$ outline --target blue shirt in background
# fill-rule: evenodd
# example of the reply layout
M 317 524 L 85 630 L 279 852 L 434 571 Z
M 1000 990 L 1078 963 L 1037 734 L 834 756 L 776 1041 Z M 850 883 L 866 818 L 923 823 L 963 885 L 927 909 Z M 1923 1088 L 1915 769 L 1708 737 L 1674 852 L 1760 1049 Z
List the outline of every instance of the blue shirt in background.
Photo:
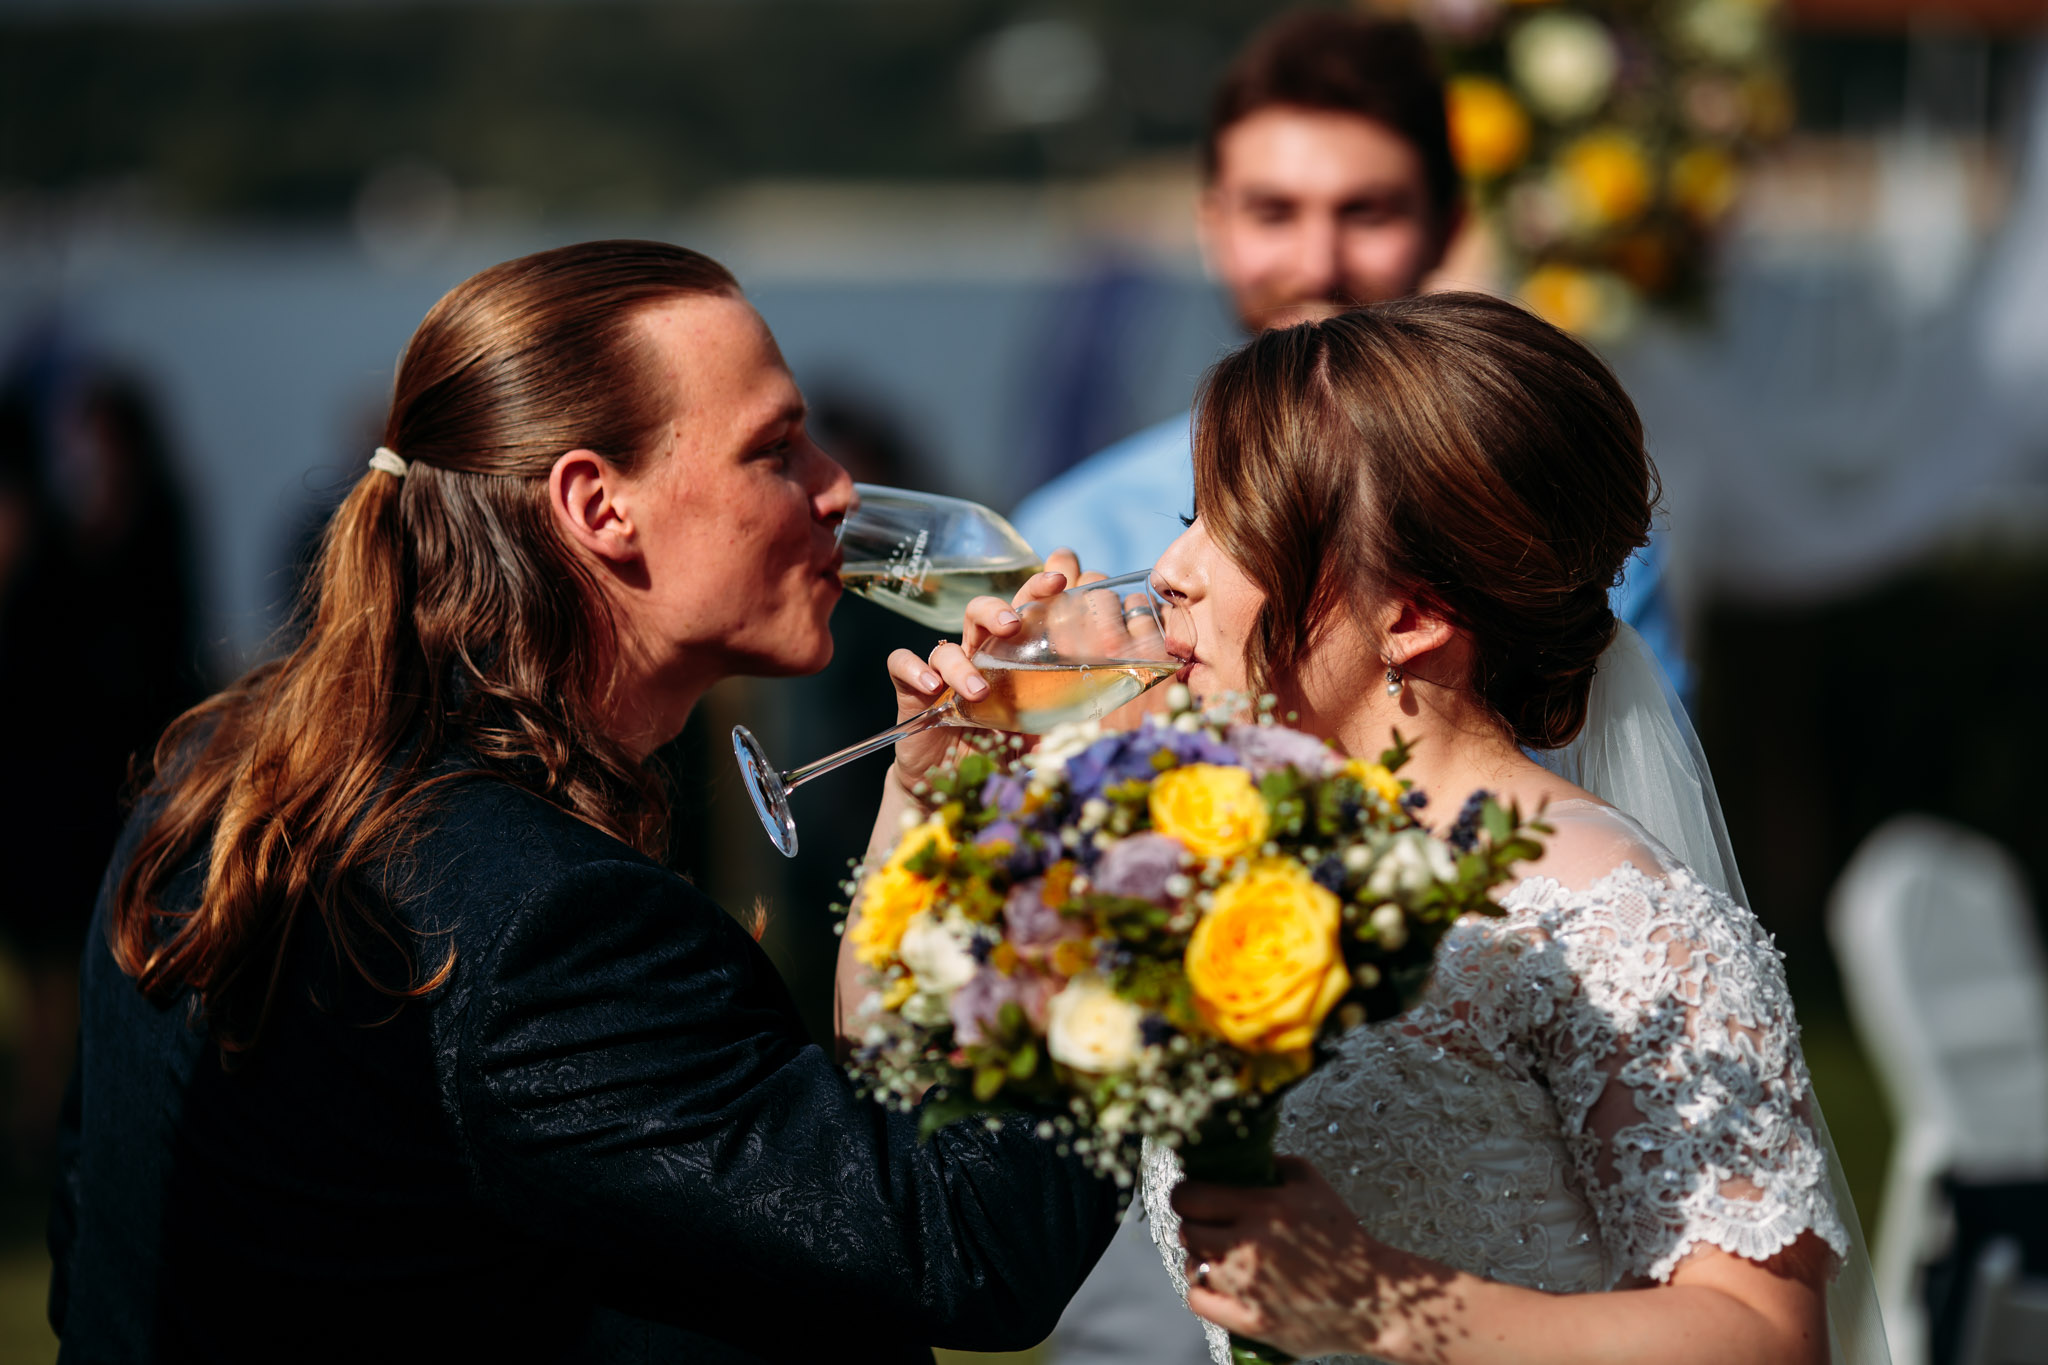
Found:
M 1025 498 L 1010 520 L 1040 554 L 1064 546 L 1075 551 L 1084 567 L 1114 575 L 1152 566 L 1184 528 L 1180 517 L 1193 514 L 1191 413 L 1184 413 L 1112 444 Z M 1661 538 L 1653 533 L 1650 544 L 1632 557 L 1611 597 L 1612 610 L 1636 629 L 1658 659 L 1680 697 L 1690 700 L 1690 676 L 1662 581 L 1664 560 Z

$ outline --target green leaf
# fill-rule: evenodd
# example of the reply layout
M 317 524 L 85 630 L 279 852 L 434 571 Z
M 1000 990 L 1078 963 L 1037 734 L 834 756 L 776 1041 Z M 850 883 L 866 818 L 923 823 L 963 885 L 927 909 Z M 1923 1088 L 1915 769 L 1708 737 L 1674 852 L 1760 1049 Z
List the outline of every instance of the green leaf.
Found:
M 958 778 L 963 796 L 967 790 L 978 790 L 995 771 L 995 764 L 985 753 L 969 752 L 958 763 Z
M 1007 1069 L 1010 1078 L 1020 1081 L 1029 1079 L 1037 1068 L 1039 1053 L 1036 1043 L 1027 1040 L 1010 1057 Z
M 1506 842 L 1512 836 L 1514 825 L 1507 811 L 1490 799 L 1484 803 L 1482 817 L 1483 824 L 1489 839 L 1496 845 Z
M 993 1100 L 1001 1090 L 1008 1076 L 1007 1068 L 999 1063 L 977 1067 L 972 1084 L 973 1098 L 984 1103 Z

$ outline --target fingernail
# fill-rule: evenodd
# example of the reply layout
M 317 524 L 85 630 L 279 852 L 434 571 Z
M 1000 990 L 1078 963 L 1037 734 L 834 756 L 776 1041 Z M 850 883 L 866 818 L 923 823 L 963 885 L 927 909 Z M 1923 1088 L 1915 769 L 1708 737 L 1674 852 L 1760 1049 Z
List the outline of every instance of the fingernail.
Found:
M 978 698 L 986 694 L 988 690 L 988 686 L 985 681 L 977 678 L 970 680 L 959 689 L 971 698 Z
M 1016 623 L 1022 618 L 1014 611 L 1005 608 L 997 614 L 996 619 L 997 625 L 1008 626 Z
M 927 670 L 919 678 L 920 687 L 928 691 L 935 690 L 942 684 L 942 679 L 936 672 Z

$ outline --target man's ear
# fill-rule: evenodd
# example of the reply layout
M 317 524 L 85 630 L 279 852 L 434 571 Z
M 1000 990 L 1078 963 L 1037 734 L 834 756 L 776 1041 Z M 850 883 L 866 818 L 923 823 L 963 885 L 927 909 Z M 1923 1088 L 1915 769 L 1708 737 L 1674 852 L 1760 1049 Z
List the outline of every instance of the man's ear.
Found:
M 632 516 L 625 496 L 623 474 L 601 456 L 589 450 L 576 449 L 559 456 L 551 468 L 549 478 L 550 509 L 556 523 L 570 539 L 602 560 L 619 563 L 639 558 L 641 553 Z
M 1385 605 L 1382 623 L 1382 649 L 1387 666 L 1405 669 L 1414 661 L 1452 642 L 1457 631 L 1446 617 L 1413 601 L 1398 599 Z

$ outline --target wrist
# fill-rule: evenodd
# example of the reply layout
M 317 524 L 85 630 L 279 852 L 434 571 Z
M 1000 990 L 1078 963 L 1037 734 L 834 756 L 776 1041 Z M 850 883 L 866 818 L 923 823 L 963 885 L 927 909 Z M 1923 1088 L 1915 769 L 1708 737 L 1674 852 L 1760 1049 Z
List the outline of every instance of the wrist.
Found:
M 1456 1273 L 1369 1238 L 1368 1275 L 1351 1304 L 1353 1329 L 1346 1352 L 1367 1355 L 1390 1362 L 1431 1362 L 1440 1356 L 1440 1337 L 1431 1329 L 1449 1306 L 1442 1287 Z M 1422 1324 L 1414 1321 L 1418 1311 L 1424 1316 Z

